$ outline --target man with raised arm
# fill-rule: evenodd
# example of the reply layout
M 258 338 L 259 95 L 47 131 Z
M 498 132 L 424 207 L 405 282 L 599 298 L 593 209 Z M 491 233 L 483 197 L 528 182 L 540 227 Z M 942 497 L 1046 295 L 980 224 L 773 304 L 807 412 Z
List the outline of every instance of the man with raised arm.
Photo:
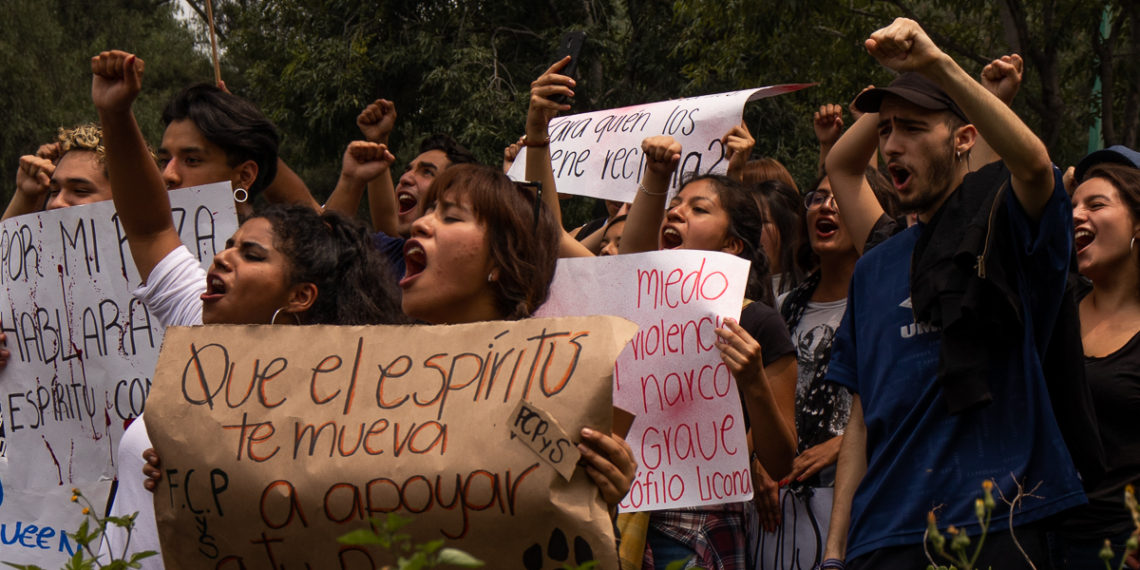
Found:
M 902 207 L 916 214 L 919 222 L 875 246 L 858 262 L 851 284 L 847 310 L 834 344 L 828 379 L 849 388 L 855 396 L 840 457 L 824 568 L 866 568 L 920 568 L 929 565 L 923 546 L 928 513 L 933 511 L 941 528 L 954 524 L 978 542 L 979 519 L 974 510 L 985 480 L 994 484 L 994 496 L 1013 500 L 1022 485 L 1027 494 L 1014 509 L 998 500 L 985 546 L 974 567 L 1028 568 L 1022 549 L 1038 568 L 1050 567 L 1041 519 L 1085 501 L 1076 470 L 1051 408 L 1042 362 L 1062 302 L 1072 237 L 1070 204 L 1044 145 L 1009 108 L 941 51 L 916 22 L 901 18 L 872 34 L 865 47 L 880 63 L 901 74 L 888 88 L 866 90 L 854 103 L 864 114 L 827 156 L 826 165 L 840 211 L 860 246 L 882 214 L 862 174 L 878 145 Z M 1001 160 L 971 173 L 970 155 L 981 135 Z M 1011 516 L 1019 548 L 1009 533 Z

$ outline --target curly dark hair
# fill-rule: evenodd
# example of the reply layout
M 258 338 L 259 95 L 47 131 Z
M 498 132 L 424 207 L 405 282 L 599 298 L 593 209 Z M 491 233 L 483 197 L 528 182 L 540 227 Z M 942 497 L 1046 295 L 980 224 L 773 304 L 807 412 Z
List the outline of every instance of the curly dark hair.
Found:
M 371 243 L 367 230 L 362 224 L 333 212 L 319 214 L 306 206 L 278 204 L 267 207 L 253 216 L 270 221 L 276 240 L 275 245 L 290 261 L 290 283 L 314 283 L 318 292 L 314 305 L 298 316 L 303 324 L 327 324 L 350 325 L 391 324 L 408 322 L 400 308 L 400 296 L 394 284 L 387 261 Z
M 189 119 L 207 140 L 221 148 L 225 153 L 229 167 L 235 167 L 251 159 L 257 164 L 258 173 L 255 181 L 248 190 L 251 198 L 260 193 L 275 179 L 277 171 L 279 137 L 276 127 L 258 108 L 248 101 L 208 83 L 200 83 L 185 88 L 168 103 L 162 114 L 163 124 L 169 126 L 172 121 Z
M 425 204 L 433 204 L 446 194 L 463 194 L 470 200 L 475 217 L 486 227 L 486 239 L 491 259 L 499 271 L 498 278 L 494 283 L 496 307 L 503 318 L 513 320 L 528 317 L 546 300 L 554 274 L 561 231 L 550 209 L 542 207 L 533 191 L 515 184 L 500 169 L 474 164 L 461 164 L 447 169 L 433 181 L 427 192 Z M 534 215 L 538 208 L 537 224 Z
M 738 256 L 750 261 L 751 265 L 745 294 L 747 298 L 774 306 L 775 300 L 771 288 L 770 265 L 761 245 L 764 218 L 754 198 L 746 185 L 738 180 L 720 174 L 703 174 L 688 177 L 683 180 L 681 187 L 700 181 L 708 181 L 717 192 L 721 207 L 728 213 L 730 221 L 727 234 L 739 239 L 743 247 Z

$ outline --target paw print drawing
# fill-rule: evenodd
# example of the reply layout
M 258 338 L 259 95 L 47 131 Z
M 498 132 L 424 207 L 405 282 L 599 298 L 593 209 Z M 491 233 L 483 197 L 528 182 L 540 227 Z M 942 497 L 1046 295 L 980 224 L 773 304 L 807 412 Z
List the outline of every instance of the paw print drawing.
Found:
M 555 528 L 551 534 L 544 550 L 543 545 L 539 543 L 534 544 L 525 550 L 522 557 L 523 567 L 527 570 L 541 570 L 545 568 L 560 568 L 569 562 L 578 567 L 595 559 L 591 548 L 585 539 L 575 535 L 572 546 L 565 533 L 560 528 Z M 552 563 L 551 567 L 547 565 L 548 561 Z

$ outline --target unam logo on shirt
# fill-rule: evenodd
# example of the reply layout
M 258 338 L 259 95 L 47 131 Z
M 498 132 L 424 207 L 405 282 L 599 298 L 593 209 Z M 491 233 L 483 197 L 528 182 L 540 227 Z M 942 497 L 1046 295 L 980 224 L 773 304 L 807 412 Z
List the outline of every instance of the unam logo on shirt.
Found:
M 900 327 L 900 334 L 901 338 L 908 339 L 921 334 L 940 332 L 941 328 L 926 322 L 920 323 L 916 321 L 910 324 Z M 913 312 L 913 305 L 909 296 L 897 306 Z

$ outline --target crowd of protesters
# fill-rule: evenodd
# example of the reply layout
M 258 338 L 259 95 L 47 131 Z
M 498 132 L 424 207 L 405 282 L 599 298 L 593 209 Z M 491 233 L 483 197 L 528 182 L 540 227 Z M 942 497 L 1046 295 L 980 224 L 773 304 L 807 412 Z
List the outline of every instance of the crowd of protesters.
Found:
M 153 154 L 133 117 L 132 103 L 143 87 L 144 62 L 133 54 L 110 50 L 92 58 L 92 96 L 100 124 L 61 129 L 57 140 L 20 159 L 14 196 L 4 218 L 112 199 L 140 277 L 135 294 L 163 326 L 213 324 L 449 324 L 527 318 L 546 300 L 558 257 L 626 254 L 677 248 L 726 252 L 751 262 L 742 316 L 718 329 L 720 355 L 737 382 L 748 423 L 755 495 L 753 502 L 616 515 L 622 568 L 659 569 L 678 559 L 709 570 L 755 568 L 925 568 L 931 561 L 929 520 L 977 537 L 976 497 L 1020 498 L 1014 508 L 996 508 L 975 568 L 1100 568 L 1105 547 L 1133 569 L 1137 527 L 1123 497 L 1140 470 L 1140 352 L 1140 153 L 1120 146 L 1093 152 L 1063 174 L 1037 137 L 1009 107 L 1023 78 L 1020 56 L 1001 56 L 973 79 L 913 21 L 900 18 L 867 38 L 866 51 L 898 76 L 890 85 L 853 93 L 851 106 L 825 105 L 811 118 L 820 143 L 818 175 L 798 183 L 778 161 L 752 158 L 756 142 L 743 124 L 724 134 L 727 174 L 697 173 L 668 191 L 684 149 L 668 135 L 644 139 L 645 168 L 633 203 L 606 202 L 607 215 L 579 228 L 564 229 L 550 157 L 549 121 L 569 109 L 575 83 L 558 61 L 533 82 L 524 136 L 506 147 L 504 168 L 479 165 L 471 152 L 445 133 L 428 137 L 397 178 L 387 140 L 397 119 L 395 105 L 380 98 L 356 119 L 363 139 L 349 143 L 336 187 L 323 207 L 278 156 L 278 133 L 256 107 L 219 86 L 197 84 L 182 91 L 166 106 L 163 137 Z M 205 272 L 175 232 L 167 189 L 230 181 L 242 225 Z M 128 428 L 118 448 L 119 481 L 111 513 L 140 513 L 132 543 L 135 550 L 159 550 L 151 497 L 161 473 L 141 417 Z M 622 436 L 585 429 L 580 435 L 583 467 L 611 507 L 623 500 L 638 466 Z M 513 183 L 503 172 L 524 147 L 527 184 Z M 353 219 L 366 196 L 370 222 Z M 144 560 L 143 567 L 162 568 L 158 557 Z

